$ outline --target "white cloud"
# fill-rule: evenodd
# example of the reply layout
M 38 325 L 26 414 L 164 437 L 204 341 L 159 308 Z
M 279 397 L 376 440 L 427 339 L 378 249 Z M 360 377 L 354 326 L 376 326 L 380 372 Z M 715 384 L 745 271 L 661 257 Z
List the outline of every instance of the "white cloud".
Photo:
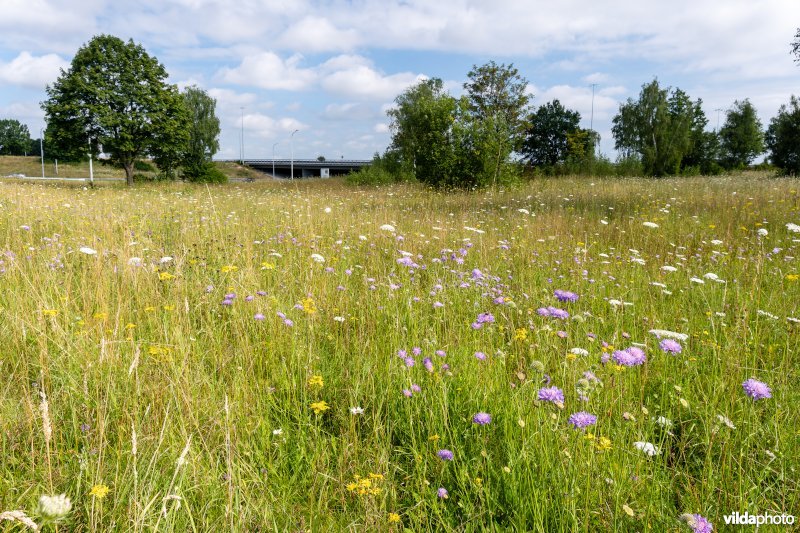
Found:
M 374 125 L 373 131 L 376 133 L 380 133 L 382 134 L 387 133 L 390 131 L 389 124 L 383 123 L 378 123 Z
M 387 75 L 373 68 L 364 58 L 357 56 L 340 56 L 327 62 L 323 67 L 328 73 L 322 75 L 321 82 L 322 88 L 333 93 L 355 97 L 378 100 L 392 99 L 406 88 L 419 81 L 427 78 L 427 76 L 410 72 L 404 72 Z
M 315 52 L 352 50 L 359 42 L 358 33 L 355 29 L 342 30 L 338 29 L 327 19 L 315 16 L 307 16 L 290 26 L 279 40 L 283 47 L 290 49 Z
M 224 82 L 247 86 L 253 86 L 265 89 L 279 89 L 296 91 L 305 89 L 315 82 L 317 75 L 313 70 L 298 67 L 303 58 L 298 53 L 285 60 L 273 52 L 261 52 L 244 58 L 239 66 L 234 69 L 224 68 L 219 71 L 218 78 Z
M 52 54 L 36 57 L 24 51 L 11 61 L 6 63 L 0 62 L 0 82 L 28 87 L 41 88 L 56 81 L 60 73 L 60 69 L 69 67 L 69 63 L 56 54 Z
M 296 119 L 287 117 L 275 119 L 266 115 L 258 113 L 244 114 L 243 121 L 244 129 L 248 132 L 264 138 L 272 138 L 287 134 L 292 132 L 296 129 L 303 130 L 309 126 Z
M 543 105 L 555 99 L 559 100 L 567 109 L 576 110 L 581 114 L 582 121 L 588 126 L 592 113 L 592 87 L 584 86 L 556 85 L 539 91 L 535 86 L 529 86 L 527 91 L 535 96 L 534 103 L 536 107 Z M 594 121 L 607 120 L 617 112 L 619 105 L 619 99 L 611 96 L 626 92 L 624 88 L 616 86 L 605 88 L 596 88 L 594 98 Z
M 358 121 L 378 118 L 381 112 L 373 105 L 362 103 L 344 103 L 342 104 L 331 104 L 327 105 L 322 115 L 324 119 L 339 121 L 345 120 L 350 121 L 356 120 Z

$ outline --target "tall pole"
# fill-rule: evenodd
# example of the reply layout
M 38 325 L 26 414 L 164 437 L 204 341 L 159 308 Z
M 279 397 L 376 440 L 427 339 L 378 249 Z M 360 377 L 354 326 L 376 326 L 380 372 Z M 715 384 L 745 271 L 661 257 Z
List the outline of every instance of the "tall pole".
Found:
M 713 111 L 716 111 L 717 115 L 717 126 L 715 131 L 719 131 L 719 124 L 720 112 L 724 109 L 720 108 L 717 108 Z
M 242 166 L 244 163 L 244 113 L 243 115 L 244 106 L 240 107 L 241 113 L 241 123 L 240 146 L 240 159 Z
M 43 130 L 44 129 L 40 128 L 40 150 L 41 160 L 42 178 L 44 179 L 45 175 L 44 162 L 43 139 Z
M 277 142 L 273 144 L 272 151 L 272 177 L 275 178 L 275 147 L 280 143 L 278 142 Z
M 296 129 L 292 133 L 290 137 L 291 160 L 291 170 L 290 172 L 291 178 L 293 181 L 293 136 L 300 130 Z
M 595 153 L 595 148 L 596 137 L 593 128 L 593 113 L 594 105 L 595 89 L 597 85 L 596 83 L 591 84 L 592 90 L 591 110 L 590 117 L 590 129 L 592 137 L 593 158 Z

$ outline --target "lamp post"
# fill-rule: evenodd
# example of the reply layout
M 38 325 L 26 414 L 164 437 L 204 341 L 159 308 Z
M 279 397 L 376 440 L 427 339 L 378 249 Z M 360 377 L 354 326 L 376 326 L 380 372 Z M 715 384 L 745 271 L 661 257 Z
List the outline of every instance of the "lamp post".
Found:
M 45 175 L 44 162 L 43 139 L 43 128 L 40 128 L 40 150 L 41 160 L 42 178 L 44 179 Z
M 88 138 L 89 150 L 88 154 L 89 156 L 89 174 L 90 184 L 93 188 L 93 168 L 92 155 L 91 138 Z
M 241 113 L 241 123 L 240 146 L 240 160 L 242 165 L 244 165 L 244 113 L 243 115 L 244 106 L 240 107 Z
M 277 142 L 273 144 L 272 151 L 272 177 L 275 178 L 275 147 L 280 143 L 278 142 Z
M 290 137 L 291 160 L 291 168 L 290 173 L 292 181 L 293 179 L 293 137 L 299 130 L 300 129 L 295 129 L 292 133 Z

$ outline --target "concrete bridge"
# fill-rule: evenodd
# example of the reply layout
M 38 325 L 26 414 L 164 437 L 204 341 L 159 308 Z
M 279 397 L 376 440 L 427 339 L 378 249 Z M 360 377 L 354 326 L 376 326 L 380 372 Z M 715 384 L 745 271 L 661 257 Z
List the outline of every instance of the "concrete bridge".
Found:
M 293 159 L 294 178 L 319 177 L 325 178 L 333 176 L 344 175 L 370 165 L 372 160 L 354 160 L 336 159 L 323 161 L 303 159 Z M 291 177 L 292 159 L 246 159 L 242 162 L 251 168 L 272 176 L 274 167 L 274 178 L 287 178 Z M 235 162 L 240 160 L 229 160 Z

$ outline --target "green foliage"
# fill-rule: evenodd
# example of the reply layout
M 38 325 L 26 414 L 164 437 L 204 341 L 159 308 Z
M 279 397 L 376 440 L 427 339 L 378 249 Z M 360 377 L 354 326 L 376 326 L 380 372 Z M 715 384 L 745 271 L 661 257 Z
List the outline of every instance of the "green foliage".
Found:
M 31 140 L 29 131 L 27 126 L 14 119 L 2 119 L 0 122 L 0 155 L 26 155 L 29 151 Z
M 800 175 L 800 100 L 792 95 L 788 106 L 782 105 L 777 115 L 771 121 L 766 133 L 766 145 L 771 163 L 780 169 L 786 174 L 793 175 Z
M 410 179 L 410 175 L 404 170 L 402 161 L 398 152 L 389 150 L 382 156 L 376 153 L 373 158 L 372 164 L 361 168 L 357 171 L 349 173 L 345 179 L 347 183 L 354 185 L 386 185 L 403 181 Z
M 219 149 L 220 122 L 215 113 L 216 105 L 216 100 L 205 91 L 195 86 L 185 88 L 182 96 L 189 113 L 189 136 L 186 150 L 183 156 L 183 164 L 188 167 L 200 162 L 210 162 L 215 154 Z
M 198 161 L 183 167 L 183 178 L 191 182 L 214 183 L 223 183 L 227 182 L 227 177 L 212 161 Z
M 184 104 L 176 87 L 166 83 L 167 72 L 159 62 L 131 40 L 126 43 L 113 36 L 99 35 L 78 50 L 67 72 L 63 71 L 56 82 L 47 88 L 48 99 L 42 103 L 48 125 L 46 138 L 52 139 L 61 151 L 75 157 L 84 157 L 88 150 L 97 155 L 99 146 L 110 156 L 111 161 L 125 168 L 127 184 L 133 183 L 134 161 L 148 154 L 161 161 L 185 143 L 188 118 Z
M 733 107 L 727 111 L 725 124 L 719 130 L 720 146 L 720 162 L 725 169 L 738 169 L 746 167 L 755 157 L 764 152 L 763 129 L 755 109 L 748 99 L 742 101 L 735 101 Z
M 538 108 L 528 119 L 529 124 L 521 152 L 531 166 L 554 166 L 565 161 L 570 153 L 570 144 L 569 137 L 579 131 L 580 113 L 567 109 L 556 99 Z
M 794 40 L 791 44 L 791 54 L 795 56 L 795 62 L 800 63 L 800 28 L 798 28 L 794 38 Z
M 640 156 L 645 174 L 656 176 L 672 175 L 680 172 L 684 158 L 692 153 L 695 144 L 700 137 L 706 122 L 701 107 L 701 101 L 692 102 L 686 93 L 679 89 L 661 89 L 656 79 L 648 84 L 643 85 L 638 100 L 629 99 L 620 106 L 618 114 L 614 117 L 612 130 L 615 140 L 615 147 L 624 158 L 636 154 Z

